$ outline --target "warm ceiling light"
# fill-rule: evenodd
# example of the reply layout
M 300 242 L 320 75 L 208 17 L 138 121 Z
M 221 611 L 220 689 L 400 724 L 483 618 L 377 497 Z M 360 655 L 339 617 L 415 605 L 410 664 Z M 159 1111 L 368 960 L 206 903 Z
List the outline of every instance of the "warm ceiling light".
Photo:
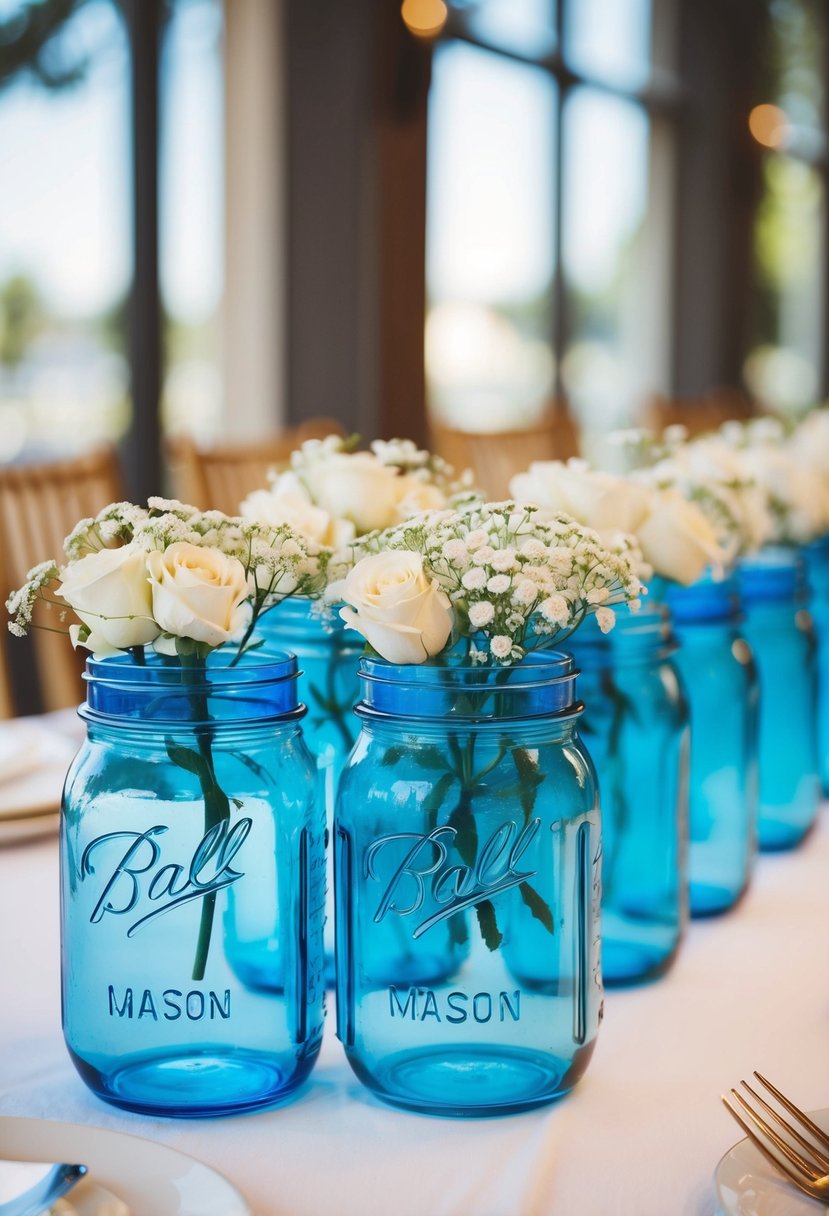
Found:
M 448 14 L 446 3 L 442 0 L 404 0 L 401 9 L 401 15 L 405 24 L 411 33 L 418 37 L 425 38 L 431 38 L 437 35 L 443 28 L 447 20 Z
M 775 148 L 781 147 L 784 143 L 788 134 L 788 120 L 784 111 L 777 106 L 770 104 L 760 104 L 751 110 L 748 120 L 749 130 L 756 141 L 764 147 Z

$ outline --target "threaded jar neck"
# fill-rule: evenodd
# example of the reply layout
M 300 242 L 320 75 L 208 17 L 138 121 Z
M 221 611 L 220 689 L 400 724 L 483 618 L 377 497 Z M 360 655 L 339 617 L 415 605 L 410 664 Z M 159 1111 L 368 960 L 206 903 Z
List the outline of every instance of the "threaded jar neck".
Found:
M 192 661 L 159 655 L 147 647 L 142 664 L 127 653 L 100 659 L 87 659 L 85 675 L 87 698 L 79 713 L 91 723 L 110 724 L 118 722 L 151 728 L 166 724 L 210 725 L 293 721 L 306 712 L 298 700 L 297 685 L 298 668 L 296 658 L 287 652 L 258 648 L 243 655 L 234 665 L 235 646 L 213 651 L 206 660 Z

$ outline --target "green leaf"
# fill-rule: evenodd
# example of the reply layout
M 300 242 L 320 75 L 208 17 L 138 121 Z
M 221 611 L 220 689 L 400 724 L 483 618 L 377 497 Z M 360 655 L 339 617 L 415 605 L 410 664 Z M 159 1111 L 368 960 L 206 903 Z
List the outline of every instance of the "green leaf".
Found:
M 462 793 L 461 800 L 451 814 L 448 823 L 456 831 L 455 846 L 461 858 L 467 866 L 474 867 L 477 859 L 478 838 L 476 820 Z
M 541 923 L 552 936 L 556 933 L 551 909 L 547 903 L 529 883 L 523 882 L 518 886 L 523 900 L 533 917 Z
M 414 762 L 418 767 L 430 769 L 445 769 L 448 767 L 446 759 L 440 749 L 434 746 L 419 747 L 413 754 L 413 758 Z
M 478 922 L 482 937 L 487 948 L 491 951 L 498 949 L 503 939 L 497 925 L 497 921 L 494 907 L 491 901 L 484 900 L 475 905 Z
M 450 788 L 455 779 L 454 773 L 445 773 L 435 784 L 424 800 L 422 806 L 424 813 L 430 818 L 430 830 L 435 826 L 437 814 L 444 802 Z
M 531 759 L 528 750 L 521 748 L 515 748 L 512 752 L 512 756 L 521 781 L 521 786 L 519 798 L 524 815 L 525 825 L 530 819 L 534 811 L 538 787 L 543 783 L 544 777 L 540 771 L 537 763 Z
M 212 782 L 212 774 L 209 767 L 203 757 L 195 751 L 176 744 L 169 738 L 165 740 L 167 755 L 173 763 L 199 777 L 201 781 L 207 780 Z
M 380 764 L 383 766 L 390 766 L 398 762 L 405 753 L 406 749 L 403 746 L 395 745 L 388 748 L 384 754 Z

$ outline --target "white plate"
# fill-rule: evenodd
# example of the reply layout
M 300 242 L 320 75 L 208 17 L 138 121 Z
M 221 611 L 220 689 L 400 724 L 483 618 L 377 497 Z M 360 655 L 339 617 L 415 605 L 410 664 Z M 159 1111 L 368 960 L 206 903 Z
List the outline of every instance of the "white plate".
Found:
M 63 710 L 59 713 L 0 722 L 0 844 L 55 831 L 65 775 L 78 747 L 78 734 L 73 710 L 71 720 Z
M 777 1172 L 749 1139 L 745 1138 L 736 1144 L 721 1160 L 715 1172 L 715 1186 L 717 1197 L 723 1216 L 818 1216 L 829 1213 L 829 1206 L 808 1197 L 787 1181 Z M 829 1108 L 807 1113 L 822 1130 L 829 1131 Z
M 165 1145 L 93 1126 L 11 1117 L 0 1117 L 0 1157 L 12 1160 L 81 1162 L 89 1168 L 88 1183 L 112 1193 L 127 1206 L 130 1216 L 251 1216 L 250 1209 L 238 1191 L 221 1175 L 196 1160 Z M 107 1216 L 107 1208 L 77 1207 L 77 1216 Z
M 130 1216 L 128 1207 L 111 1192 L 85 1177 L 73 1187 L 68 1195 L 55 1201 L 49 1209 L 50 1216 Z M 32 1164 L 16 1161 L 5 1163 L 0 1154 L 0 1213 L 5 1204 L 39 1182 L 52 1167 L 51 1163 Z

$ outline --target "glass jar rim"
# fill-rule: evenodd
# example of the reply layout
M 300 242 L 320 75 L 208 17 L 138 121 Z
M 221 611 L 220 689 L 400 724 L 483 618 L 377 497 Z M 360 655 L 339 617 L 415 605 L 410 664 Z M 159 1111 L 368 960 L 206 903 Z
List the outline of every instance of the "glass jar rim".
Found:
M 157 654 L 148 646 L 142 663 L 126 653 L 87 660 L 85 675 L 87 698 L 79 713 L 90 721 L 145 721 L 149 728 L 164 723 L 211 723 L 216 725 L 254 721 L 290 720 L 302 716 L 306 709 L 298 701 L 297 688 L 298 666 L 296 656 L 286 651 L 255 649 L 244 653 L 236 663 L 236 647 L 219 647 L 202 660 L 187 661 Z
M 575 683 L 578 673 L 572 656 L 560 652 L 548 651 L 543 653 L 529 652 L 520 662 L 501 666 L 467 666 L 432 663 L 398 665 L 379 658 L 362 658 L 357 671 L 363 685 L 363 698 L 354 709 L 363 718 L 447 719 L 477 723 L 494 720 L 577 716 L 583 709 L 575 698 Z

